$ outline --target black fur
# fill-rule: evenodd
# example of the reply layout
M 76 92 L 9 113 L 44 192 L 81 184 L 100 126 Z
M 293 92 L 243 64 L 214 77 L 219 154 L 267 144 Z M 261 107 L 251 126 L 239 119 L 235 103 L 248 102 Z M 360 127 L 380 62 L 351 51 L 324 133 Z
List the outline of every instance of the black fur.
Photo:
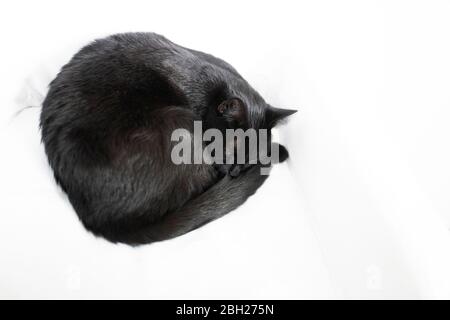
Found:
M 81 221 L 88 230 L 111 241 L 136 245 L 173 238 L 190 231 L 235 209 L 259 188 L 267 177 L 260 175 L 258 166 L 194 165 L 176 165 L 171 162 L 170 155 L 172 144 L 170 137 L 173 129 L 186 128 L 192 132 L 194 119 L 203 121 L 203 129 L 216 128 L 223 130 L 234 127 L 249 128 L 268 128 L 285 115 L 268 105 L 256 91 L 227 63 L 208 54 L 181 47 L 154 33 L 130 33 L 116 35 L 93 42 L 79 51 L 51 83 L 41 114 L 42 141 L 56 180 L 67 194 Z M 243 113 L 226 113 L 230 103 L 242 103 Z M 282 161 L 287 157 L 287 150 L 282 147 Z

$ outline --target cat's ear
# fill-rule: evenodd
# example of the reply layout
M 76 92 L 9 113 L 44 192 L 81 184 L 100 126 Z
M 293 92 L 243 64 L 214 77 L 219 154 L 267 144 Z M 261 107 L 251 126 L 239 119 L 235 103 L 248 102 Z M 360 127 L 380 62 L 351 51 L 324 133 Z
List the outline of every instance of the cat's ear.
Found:
M 246 109 L 244 103 L 240 99 L 236 98 L 233 98 L 226 100 L 219 104 L 217 108 L 217 113 L 218 111 L 219 116 L 223 116 L 226 120 L 235 122 L 241 125 L 246 122 Z
M 265 120 L 266 118 L 266 123 L 269 128 L 273 127 L 282 120 L 291 115 L 297 112 L 297 111 L 298 110 L 277 108 L 270 106 L 266 109 Z

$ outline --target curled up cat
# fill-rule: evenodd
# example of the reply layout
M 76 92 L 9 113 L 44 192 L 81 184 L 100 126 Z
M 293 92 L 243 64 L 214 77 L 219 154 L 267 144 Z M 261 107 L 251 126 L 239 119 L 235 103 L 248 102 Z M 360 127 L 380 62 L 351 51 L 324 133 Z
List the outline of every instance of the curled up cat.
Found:
M 271 107 L 230 64 L 211 55 L 179 46 L 159 35 L 152 33 L 127 33 L 115 35 L 95 41 L 81 49 L 61 70 L 51 84 L 43 105 L 40 121 L 43 144 L 56 180 L 64 191 L 86 229 L 111 241 L 135 245 L 170 239 L 182 235 L 226 214 L 244 203 L 263 183 L 268 176 L 260 174 L 262 167 L 268 166 L 257 159 L 252 162 L 247 156 L 244 163 L 228 162 L 218 163 L 174 163 L 170 155 L 175 144 L 171 137 L 173 131 L 181 128 L 192 134 L 195 121 L 200 121 L 203 131 L 213 129 L 223 132 L 229 129 L 267 129 L 268 143 L 272 146 L 270 130 L 280 121 L 296 111 Z M 278 146 L 280 163 L 288 157 L 288 151 L 282 146 Z M 225 154 L 231 145 L 224 143 Z

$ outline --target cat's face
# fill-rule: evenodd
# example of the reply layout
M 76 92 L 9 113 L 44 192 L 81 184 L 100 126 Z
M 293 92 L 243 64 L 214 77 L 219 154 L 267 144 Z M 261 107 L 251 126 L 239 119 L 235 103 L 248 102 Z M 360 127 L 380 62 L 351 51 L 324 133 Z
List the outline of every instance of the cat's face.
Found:
M 252 143 L 256 143 L 255 147 L 259 149 L 264 145 L 270 156 L 272 141 L 271 129 L 277 125 L 281 121 L 296 112 L 295 110 L 276 108 L 269 105 L 264 102 L 256 106 L 254 105 L 249 107 L 244 101 L 239 98 L 232 98 L 221 102 L 217 107 L 217 114 L 225 124 L 226 128 L 233 129 L 244 129 L 242 130 L 252 129 L 256 130 L 257 139 Z M 228 152 L 232 149 L 236 150 L 239 146 L 238 143 L 245 143 L 245 150 L 250 150 L 249 141 L 245 139 L 243 140 L 237 140 L 234 142 L 227 141 L 226 152 Z M 264 142 L 258 130 L 264 129 L 266 133 Z

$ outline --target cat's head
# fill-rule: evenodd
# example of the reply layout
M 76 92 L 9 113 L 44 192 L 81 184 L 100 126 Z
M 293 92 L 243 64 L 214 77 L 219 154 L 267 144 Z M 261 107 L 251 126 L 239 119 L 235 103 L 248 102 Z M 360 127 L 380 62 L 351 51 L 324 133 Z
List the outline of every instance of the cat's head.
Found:
M 297 112 L 297 110 L 289 109 L 277 108 L 265 103 L 261 106 L 251 108 L 240 98 L 235 97 L 222 101 L 217 107 L 217 112 L 218 116 L 223 118 L 228 128 L 239 128 L 246 129 L 250 128 L 257 129 L 266 129 L 270 130 L 289 116 Z
M 264 102 L 264 100 L 258 96 L 252 99 L 236 97 L 228 98 L 217 105 L 216 110 L 216 114 L 222 121 L 225 127 L 231 129 L 242 129 L 244 130 L 253 129 L 257 131 L 261 129 L 265 130 L 267 134 L 266 147 L 270 154 L 272 142 L 271 130 L 276 126 L 281 123 L 289 116 L 295 113 L 297 110 L 278 108 L 272 106 Z M 287 150 L 283 147 L 278 145 L 280 147 L 279 154 L 279 161 L 281 162 L 285 160 L 288 156 Z M 258 146 L 261 146 L 260 137 L 258 133 Z M 234 145 L 231 147 L 235 148 L 238 146 Z

